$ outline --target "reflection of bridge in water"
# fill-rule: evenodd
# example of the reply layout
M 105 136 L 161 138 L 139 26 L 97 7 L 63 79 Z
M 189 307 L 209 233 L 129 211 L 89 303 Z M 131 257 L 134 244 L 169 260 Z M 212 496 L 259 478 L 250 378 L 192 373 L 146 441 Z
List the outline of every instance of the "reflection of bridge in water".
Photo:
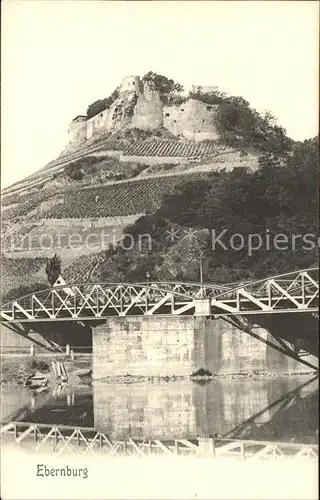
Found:
M 304 439 L 308 442 L 317 442 L 318 414 L 318 378 L 316 377 L 297 387 L 297 382 L 289 379 L 271 380 L 215 380 L 202 385 L 195 383 L 133 384 L 114 387 L 110 385 L 95 383 L 93 389 L 94 415 L 94 427 L 106 433 L 113 439 L 120 439 L 128 437 L 139 439 L 156 437 L 160 439 L 167 438 L 186 438 L 215 435 L 235 438 L 289 440 L 294 439 L 298 442 Z M 259 433 L 252 434 L 254 424 L 260 429 Z M 245 428 L 248 434 L 239 432 Z M 290 407 L 289 417 L 287 412 Z
M 242 439 L 256 439 L 292 441 L 297 440 L 297 426 L 299 426 L 299 431 L 304 437 L 304 442 L 316 442 L 318 438 L 319 393 L 318 382 L 318 377 L 315 377 L 277 399 L 248 419 L 243 422 L 227 433 L 223 437 Z
M 63 429 L 67 425 L 72 432 L 77 428 L 86 435 L 86 430 L 91 429 L 91 438 L 98 432 L 107 438 L 111 443 L 132 440 L 141 442 L 151 440 L 165 441 L 186 440 L 191 442 L 200 438 L 205 439 L 215 435 L 220 439 L 248 441 L 301 443 L 314 445 L 318 440 L 318 377 L 299 384 L 297 380 L 292 379 L 272 380 L 235 380 L 215 381 L 202 385 L 195 383 L 178 383 L 114 385 L 101 383 L 94 384 L 93 396 L 89 388 L 83 388 L 78 393 L 66 388 L 53 395 L 45 391 L 38 395 L 33 394 L 31 404 L 26 404 L 17 411 L 7 413 L 6 422 L 20 422 L 17 427 L 11 427 L 11 431 L 17 432 L 17 436 L 22 435 L 33 425 L 44 425 L 44 436 L 38 435 L 39 442 L 52 430 L 51 436 L 55 434 L 55 429 Z M 36 432 L 30 429 L 25 436 Z
M 277 459 L 281 458 L 302 459 L 318 461 L 318 446 L 310 444 L 261 441 L 218 438 L 213 437 L 190 439 L 151 439 L 135 440 L 131 438 L 111 441 L 106 434 L 91 428 L 76 428 L 69 426 L 51 426 L 47 424 L 31 424 L 20 422 L 12 422 L 1 427 L 2 438 L 9 435 L 14 446 L 23 447 L 31 451 L 44 451 L 59 455 L 65 453 L 69 455 L 93 453 L 101 455 L 124 456 L 177 455 L 209 456 L 213 458 L 262 459 Z

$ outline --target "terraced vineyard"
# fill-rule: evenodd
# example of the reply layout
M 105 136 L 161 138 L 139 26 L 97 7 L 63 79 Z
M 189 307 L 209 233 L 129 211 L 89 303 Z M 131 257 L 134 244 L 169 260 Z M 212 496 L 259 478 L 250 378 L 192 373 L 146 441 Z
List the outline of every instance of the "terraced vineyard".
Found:
M 40 270 L 47 262 L 47 258 L 9 258 L 2 256 L 1 259 L 1 266 L 2 276 L 16 276 L 20 275 L 33 274 Z
M 123 216 L 154 210 L 159 206 L 164 195 L 173 191 L 174 187 L 191 178 L 195 180 L 204 174 L 199 173 L 195 174 L 167 175 L 114 183 L 94 187 L 78 189 L 69 188 L 59 195 L 59 199 L 55 205 L 43 209 L 40 214 L 34 214 L 34 218 L 60 218 L 89 218 Z M 35 209 L 45 200 L 56 199 L 53 195 L 48 197 L 45 191 L 41 191 L 22 196 L 18 203 L 3 210 L 2 217 L 3 221 L 13 221 L 22 216 L 27 216 L 29 212 Z
M 88 255 L 83 255 L 76 259 L 72 263 L 72 264 L 62 271 L 62 276 L 65 281 L 69 284 L 74 283 L 82 283 L 86 281 L 90 281 L 90 276 L 93 269 L 98 262 L 99 254 L 90 254 Z
M 45 198 L 45 192 L 37 192 L 39 193 L 28 194 L 24 196 L 21 200 L 18 197 L 16 200 L 17 206 L 16 204 L 11 208 L 10 206 L 5 210 L 2 211 L 2 220 L 13 220 L 18 217 L 26 215 L 32 210 L 36 208 Z
M 10 251 L 24 248 L 26 244 L 27 238 L 26 238 L 29 233 L 34 230 L 38 226 L 35 224 L 26 223 L 20 227 L 12 232 L 6 232 L 2 237 L 2 247 L 3 251 Z
M 128 147 L 123 154 L 125 156 L 147 156 L 170 157 L 200 158 L 208 156 L 216 153 L 216 147 L 209 143 L 203 143 L 197 144 L 184 141 L 170 140 L 149 140 L 145 141 L 140 141 Z
M 141 179 L 128 182 L 123 182 L 91 188 L 77 190 L 64 194 L 64 203 L 52 207 L 41 215 L 44 218 L 87 218 L 110 217 L 124 216 L 152 211 L 158 208 L 164 196 L 171 193 L 176 186 L 190 179 L 196 180 L 206 175 L 202 173 L 195 174 L 173 175 L 152 178 Z
M 1 255 L 1 295 L 6 293 L 10 290 L 22 286 L 40 282 L 47 283 L 45 271 L 45 266 L 48 259 L 42 258 L 8 258 Z
M 25 240 L 25 244 L 20 246 L 25 249 L 28 243 L 28 250 L 34 250 L 46 248 L 54 248 L 68 250 L 82 249 L 84 253 L 89 253 L 94 247 L 101 248 L 103 245 L 107 247 L 109 243 L 116 243 L 122 235 L 122 225 L 109 225 L 97 227 L 93 227 L 85 225 L 75 224 L 72 221 L 66 220 L 64 225 L 58 224 L 47 219 L 38 225 L 34 225 L 32 232 Z

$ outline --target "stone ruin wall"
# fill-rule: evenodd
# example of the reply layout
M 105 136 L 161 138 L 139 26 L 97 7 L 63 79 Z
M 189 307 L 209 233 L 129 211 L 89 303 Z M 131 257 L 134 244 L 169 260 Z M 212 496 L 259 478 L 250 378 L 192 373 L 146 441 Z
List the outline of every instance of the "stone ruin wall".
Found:
M 72 144 L 79 144 L 83 142 L 87 139 L 87 121 L 81 120 L 82 121 L 78 120 L 77 121 L 73 121 L 70 125 L 68 132 L 69 134 L 69 139 Z
M 109 108 L 87 120 L 81 117 L 71 123 L 69 130 L 70 145 L 81 143 L 97 134 L 107 131 L 115 131 L 125 128 L 135 128 L 143 130 L 152 130 L 164 127 L 176 136 L 186 138 L 193 141 L 214 140 L 220 138 L 215 122 L 215 117 L 217 113 L 218 105 L 208 105 L 196 99 L 190 99 L 180 105 L 164 106 L 157 91 L 152 91 L 138 76 L 131 76 L 124 79 L 119 89 L 119 96 Z
M 164 111 L 163 126 L 178 137 L 184 137 L 192 141 L 215 140 L 219 138 L 219 134 L 215 122 L 215 118 L 217 114 L 218 105 L 208 105 L 196 99 L 190 99 L 186 102 L 177 106 L 165 106 Z
M 94 135 L 98 134 L 102 131 L 115 131 L 120 129 L 125 126 L 130 126 L 137 101 L 137 95 L 133 92 L 127 92 L 120 95 L 118 99 L 115 100 L 109 108 L 87 120 L 87 126 L 86 139 L 90 139 Z
M 137 101 L 132 119 L 131 128 L 137 128 L 143 130 L 153 130 L 163 126 L 163 104 L 161 100 L 158 92 L 153 92 L 146 88 L 144 93 L 139 95 Z
M 102 129 L 108 129 L 108 125 L 110 121 L 110 111 L 111 110 L 107 109 L 87 120 L 86 139 L 90 139 L 91 137 L 97 133 Z

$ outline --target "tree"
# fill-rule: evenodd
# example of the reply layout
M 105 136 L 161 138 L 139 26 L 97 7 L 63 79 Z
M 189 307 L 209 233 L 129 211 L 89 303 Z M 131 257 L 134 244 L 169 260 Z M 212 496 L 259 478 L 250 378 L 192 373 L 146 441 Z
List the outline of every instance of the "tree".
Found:
M 88 119 L 100 113 L 111 106 L 114 101 L 119 97 L 119 93 L 117 88 L 110 96 L 103 99 L 99 99 L 90 104 L 87 109 L 87 117 Z
M 215 90 L 211 92 L 203 92 L 201 86 L 196 86 L 198 87 L 193 87 L 191 91 L 189 93 L 189 98 L 201 100 L 203 102 L 204 102 L 209 105 L 214 105 L 223 103 L 226 99 L 227 98 L 226 94 L 217 90 Z
M 257 110 L 250 108 L 249 103 L 241 97 L 232 96 L 224 99 L 219 106 L 216 119 L 217 123 L 217 127 L 221 136 L 221 140 L 228 145 L 234 147 L 246 148 L 251 147 L 255 148 L 261 152 L 261 157 L 259 161 L 261 166 L 268 165 L 278 166 L 285 163 L 292 148 L 293 141 L 287 137 L 285 129 L 277 124 L 276 120 L 270 112 L 261 115 Z
M 179 83 L 174 81 L 173 79 L 169 79 L 165 76 L 150 71 L 144 75 L 142 79 L 145 82 L 147 82 L 151 89 L 159 92 L 161 100 L 166 104 L 172 100 L 177 99 L 177 96 L 184 90 L 183 86 Z
M 70 164 L 65 166 L 64 171 L 66 176 L 73 180 L 77 181 L 82 179 L 84 177 L 84 173 L 80 166 L 78 164 L 74 163 L 75 164 Z
M 61 273 L 61 258 L 55 253 L 53 257 L 50 260 L 49 258 L 45 269 L 48 279 L 49 283 L 53 286 L 56 281 L 59 277 Z

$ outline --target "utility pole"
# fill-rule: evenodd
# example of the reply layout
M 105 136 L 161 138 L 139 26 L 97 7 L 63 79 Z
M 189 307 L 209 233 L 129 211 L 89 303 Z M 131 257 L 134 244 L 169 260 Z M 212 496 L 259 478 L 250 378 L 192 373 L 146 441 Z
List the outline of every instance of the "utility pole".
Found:
M 200 257 L 199 255 L 200 263 L 200 281 L 201 289 L 200 287 L 201 293 L 201 298 L 203 298 L 203 265 L 204 252 L 202 251 L 200 251 Z

